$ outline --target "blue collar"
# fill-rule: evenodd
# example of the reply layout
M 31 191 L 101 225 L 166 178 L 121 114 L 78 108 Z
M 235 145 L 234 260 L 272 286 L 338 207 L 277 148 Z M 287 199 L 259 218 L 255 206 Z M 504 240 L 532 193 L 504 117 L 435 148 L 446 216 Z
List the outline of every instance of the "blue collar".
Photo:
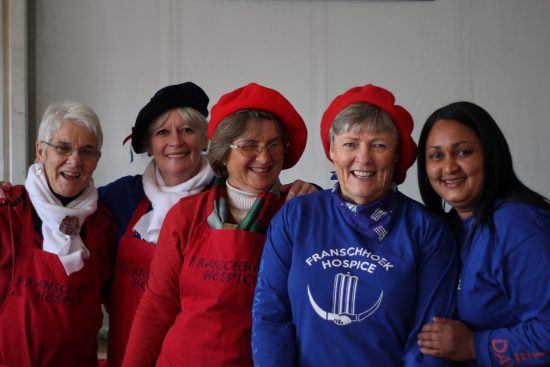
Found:
M 381 242 L 387 235 L 391 225 L 393 215 L 397 206 L 397 196 L 398 192 L 397 187 L 394 183 L 389 191 L 376 201 L 363 205 L 359 205 L 343 200 L 339 183 L 337 182 L 331 191 L 331 195 L 336 206 L 340 211 L 348 225 L 361 233 L 374 240 Z

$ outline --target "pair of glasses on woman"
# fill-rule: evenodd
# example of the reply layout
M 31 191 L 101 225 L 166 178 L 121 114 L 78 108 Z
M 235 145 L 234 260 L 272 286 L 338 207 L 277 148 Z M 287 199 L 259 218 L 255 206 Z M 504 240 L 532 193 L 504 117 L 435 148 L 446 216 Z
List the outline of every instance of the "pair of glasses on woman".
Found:
M 91 161 L 97 159 L 101 155 L 100 151 L 92 147 L 73 148 L 70 144 L 61 144 L 55 145 L 45 141 L 41 140 L 41 142 L 45 144 L 54 149 L 57 155 L 61 156 L 65 156 L 67 157 L 73 154 L 74 151 L 77 151 L 78 155 L 82 160 Z
M 282 141 L 277 141 L 266 144 L 266 145 L 253 143 L 240 145 L 232 144 L 228 145 L 231 149 L 238 150 L 242 155 L 246 157 L 250 157 L 261 154 L 265 150 L 272 156 L 278 156 L 282 155 L 286 153 L 290 144 L 290 143 Z

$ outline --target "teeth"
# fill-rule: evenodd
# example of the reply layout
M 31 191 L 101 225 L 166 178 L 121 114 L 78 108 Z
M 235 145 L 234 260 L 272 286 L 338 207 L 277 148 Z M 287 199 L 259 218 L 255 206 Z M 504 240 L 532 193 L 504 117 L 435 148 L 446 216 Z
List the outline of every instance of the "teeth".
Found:
M 357 177 L 362 177 L 360 178 L 366 177 L 370 177 L 374 175 L 376 173 L 372 171 L 360 171 L 356 170 L 351 172 Z
M 188 155 L 188 153 L 180 153 L 178 154 L 167 154 L 166 157 L 169 158 L 182 158 Z
M 268 171 L 270 169 L 268 168 L 262 168 L 250 167 L 251 170 L 256 173 L 264 173 Z
M 63 173 L 65 176 L 72 177 L 79 177 L 80 175 L 79 173 L 67 171 L 63 171 Z
M 466 179 L 462 178 L 456 178 L 458 179 L 453 179 L 441 180 L 446 184 L 447 184 L 451 185 L 460 183 Z

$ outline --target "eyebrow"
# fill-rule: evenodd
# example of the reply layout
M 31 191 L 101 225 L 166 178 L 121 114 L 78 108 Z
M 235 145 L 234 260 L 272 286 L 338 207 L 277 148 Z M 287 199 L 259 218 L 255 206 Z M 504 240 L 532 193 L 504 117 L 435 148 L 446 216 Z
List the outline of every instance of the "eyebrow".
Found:
M 58 145 L 62 145 L 71 146 L 72 148 L 72 144 L 70 142 L 64 141 L 61 140 L 54 144 Z M 97 149 L 96 148 L 93 144 L 88 144 L 86 145 L 77 147 L 77 149 L 88 148 L 88 147 L 91 148 Z
M 245 139 L 240 141 L 243 141 L 241 142 L 246 144 L 251 143 L 261 143 L 257 140 L 253 139 Z M 270 143 L 276 141 L 281 141 L 284 139 L 281 137 L 278 137 L 271 139 L 266 142 Z
M 458 141 L 460 142 L 453 143 L 452 146 L 453 148 L 458 146 L 462 144 L 470 144 L 470 142 L 466 141 Z M 429 149 L 441 149 L 441 146 L 439 145 L 431 145 L 433 146 L 428 146 Z

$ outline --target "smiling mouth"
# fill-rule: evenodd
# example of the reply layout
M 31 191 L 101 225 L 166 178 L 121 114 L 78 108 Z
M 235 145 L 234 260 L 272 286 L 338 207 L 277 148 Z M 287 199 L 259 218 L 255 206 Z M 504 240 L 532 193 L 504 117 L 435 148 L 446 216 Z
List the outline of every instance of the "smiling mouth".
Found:
M 375 175 L 376 172 L 374 171 L 367 171 L 353 170 L 355 171 L 351 171 L 352 175 L 357 178 L 362 179 L 369 178 Z
M 259 174 L 263 174 L 268 172 L 270 168 L 271 167 L 249 167 L 249 171 L 250 170 L 255 173 Z
M 77 179 L 80 177 L 80 173 L 76 172 L 68 171 L 62 171 L 61 174 L 65 179 L 72 180 Z
M 189 155 L 191 153 L 187 152 L 180 152 L 182 153 L 178 153 L 166 154 L 165 157 L 171 159 L 183 158 Z
M 461 185 L 467 179 L 464 177 L 460 178 L 446 179 L 442 179 L 441 181 L 445 186 L 450 187 L 455 187 Z

